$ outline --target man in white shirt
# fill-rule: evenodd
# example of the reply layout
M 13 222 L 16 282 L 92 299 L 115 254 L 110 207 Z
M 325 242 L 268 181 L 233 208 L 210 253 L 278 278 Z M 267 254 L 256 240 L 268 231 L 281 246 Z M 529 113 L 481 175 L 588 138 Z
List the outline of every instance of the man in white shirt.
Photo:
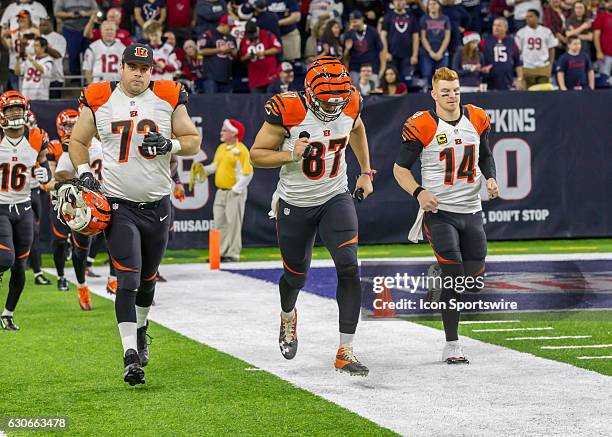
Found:
M 110 81 L 118 81 L 120 77 L 119 69 L 123 52 L 126 48 L 116 37 L 117 29 L 115 23 L 110 21 L 104 21 L 101 26 L 102 39 L 96 41 L 91 44 L 85 53 L 83 64 L 83 71 L 88 85 L 93 82 Z
M 540 14 L 535 8 L 528 11 L 526 18 L 527 25 L 519 30 L 515 37 L 521 54 L 521 58 L 523 65 L 524 89 L 528 89 L 532 85 L 549 83 L 554 59 L 554 49 L 559 44 L 557 40 L 550 29 L 542 25 L 539 25 L 539 20 Z
M 66 39 L 59 33 L 53 31 L 52 19 L 48 16 L 47 16 L 40 19 L 39 29 L 42 37 L 46 39 L 48 43 L 47 53 L 54 59 L 54 68 L 50 83 L 51 88 L 49 95 L 51 99 L 57 98 L 61 98 L 61 90 L 58 88 L 62 88 L 64 83 L 64 72 L 63 61 L 66 55 Z
M 29 12 L 34 25 L 38 26 L 41 18 L 46 17 L 48 14 L 44 6 L 38 2 L 30 0 L 18 0 L 8 5 L 0 20 L 0 25 L 2 26 L 2 30 L 13 30 L 18 27 L 17 18 L 19 11 L 25 10 Z
M 25 50 L 25 59 L 20 57 L 16 60 L 15 69 L 15 73 L 19 76 L 23 75 L 23 80 L 21 86 L 21 93 L 26 99 L 39 100 L 49 100 L 49 91 L 50 81 L 54 67 L 53 58 L 47 52 L 48 44 L 46 39 L 42 37 L 37 37 L 34 41 L 34 51 L 36 55 L 32 56 L 29 51 Z

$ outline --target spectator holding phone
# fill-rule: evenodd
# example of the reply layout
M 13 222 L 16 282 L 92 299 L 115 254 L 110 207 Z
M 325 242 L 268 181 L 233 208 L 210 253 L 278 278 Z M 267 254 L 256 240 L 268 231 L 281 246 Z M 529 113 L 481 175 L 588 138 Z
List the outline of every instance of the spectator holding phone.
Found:
M 129 32 L 125 29 L 121 29 L 122 17 L 122 13 L 120 8 L 112 8 L 107 11 L 106 20 L 115 23 L 117 29 L 116 36 L 121 42 L 126 47 L 132 44 L 133 40 Z M 98 12 L 92 15 L 87 25 L 84 30 L 84 37 L 93 42 L 102 39 L 102 33 L 100 27 L 104 19 L 104 15 L 102 12 Z
M 476 92 L 483 91 L 482 73 L 488 73 L 493 66 L 484 67 L 484 56 L 479 50 L 478 46 L 480 42 L 480 36 L 474 32 L 465 32 L 463 39 L 463 47 L 455 53 L 452 63 L 452 69 L 458 73 L 460 80 L 460 92 Z
M 15 68 L 15 72 L 18 76 L 23 75 L 23 80 L 21 88 L 21 93 L 26 99 L 41 100 L 48 100 L 50 83 L 54 67 L 53 58 L 47 53 L 48 44 L 47 39 L 40 37 L 36 37 L 33 44 L 35 54 L 33 57 L 27 49 L 25 53 L 16 60 Z
M 26 49 L 33 44 L 33 39 L 40 35 L 38 27 L 33 24 L 29 10 L 23 9 L 17 15 L 17 28 L 4 30 L 2 34 L 2 42 L 9 52 L 9 84 L 13 90 L 19 90 L 19 82 L 18 75 L 15 71 L 15 65 L 18 56 L 25 58 Z

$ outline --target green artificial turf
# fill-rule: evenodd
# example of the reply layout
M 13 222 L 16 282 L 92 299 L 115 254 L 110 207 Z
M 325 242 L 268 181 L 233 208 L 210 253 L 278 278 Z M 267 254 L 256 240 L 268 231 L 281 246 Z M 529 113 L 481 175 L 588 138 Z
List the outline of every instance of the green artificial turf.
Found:
M 251 365 L 153 323 L 149 331 L 154 338 L 151 348 L 151 362 L 146 368 L 146 385 L 131 387 L 122 381 L 122 353 L 112 302 L 93 295 L 94 311 L 86 312 L 80 311 L 74 286 L 66 293 L 56 291 L 55 286 L 34 286 L 28 273 L 27 285 L 15 314 L 15 322 L 21 326 L 20 332 L 0 331 L 0 349 L 2 353 L 2 372 L 0 416 L 68 416 L 70 436 L 212 436 L 329 435 L 382 436 L 395 434 L 353 413 L 263 371 L 248 371 Z M 7 432 L 10 435 L 32 434 Z M 0 295 L 4 299 L 7 285 Z

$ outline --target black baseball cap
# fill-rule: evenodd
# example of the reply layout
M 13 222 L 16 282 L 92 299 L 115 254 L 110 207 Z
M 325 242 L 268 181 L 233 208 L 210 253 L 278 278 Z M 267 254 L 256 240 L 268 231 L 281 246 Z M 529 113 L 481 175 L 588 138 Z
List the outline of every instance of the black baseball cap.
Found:
M 153 65 L 153 50 L 149 45 L 136 43 L 130 45 L 124 50 L 122 58 L 122 63 L 137 63 L 149 65 Z
M 363 14 L 358 10 L 353 10 L 349 15 L 349 19 L 351 20 L 355 19 L 359 19 L 363 18 Z

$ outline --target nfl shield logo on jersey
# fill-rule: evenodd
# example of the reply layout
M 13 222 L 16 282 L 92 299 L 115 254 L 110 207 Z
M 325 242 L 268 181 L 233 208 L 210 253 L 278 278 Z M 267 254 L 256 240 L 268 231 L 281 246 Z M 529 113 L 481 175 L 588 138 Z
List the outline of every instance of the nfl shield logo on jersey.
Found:
M 290 213 L 290 208 L 284 208 L 284 213 L 287 217 Z

